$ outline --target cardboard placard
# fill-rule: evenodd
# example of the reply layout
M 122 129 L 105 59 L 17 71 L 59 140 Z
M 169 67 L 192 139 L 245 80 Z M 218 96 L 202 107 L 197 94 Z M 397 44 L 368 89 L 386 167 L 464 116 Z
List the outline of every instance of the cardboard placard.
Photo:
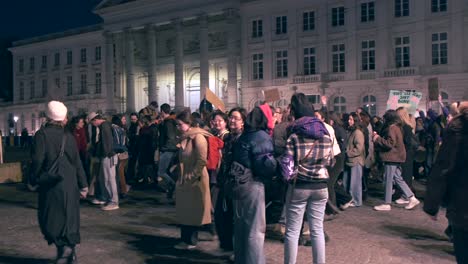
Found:
M 438 78 L 432 78 L 428 79 L 428 90 L 429 100 L 433 101 L 437 101 L 438 100 L 439 92 L 439 82 Z
M 407 108 L 409 114 L 414 114 L 417 108 L 422 97 L 422 93 L 420 92 L 402 91 L 394 90 L 390 90 L 389 97 L 387 101 L 387 110 L 390 109 L 396 109 L 400 107 L 404 107 Z
M 278 88 L 274 88 L 276 89 L 265 90 L 263 91 L 265 99 L 265 102 L 268 103 L 274 102 L 280 100 L 280 94 Z
M 225 106 L 223 101 L 219 98 L 208 88 L 204 90 L 206 91 L 205 94 L 206 100 L 210 102 L 212 104 L 218 109 L 224 112 L 225 110 Z

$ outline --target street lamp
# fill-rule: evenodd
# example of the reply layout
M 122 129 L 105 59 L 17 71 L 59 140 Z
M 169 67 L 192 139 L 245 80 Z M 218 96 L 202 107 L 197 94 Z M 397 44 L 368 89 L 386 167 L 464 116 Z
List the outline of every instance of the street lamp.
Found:
M 19 117 L 18 116 L 14 116 L 13 119 L 15 123 L 15 137 L 17 134 L 17 123 L 19 119 Z

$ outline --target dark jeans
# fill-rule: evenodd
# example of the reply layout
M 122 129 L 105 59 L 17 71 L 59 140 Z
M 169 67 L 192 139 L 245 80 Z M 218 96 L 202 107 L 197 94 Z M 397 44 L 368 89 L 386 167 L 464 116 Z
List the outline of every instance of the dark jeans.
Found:
M 181 231 L 181 240 L 187 244 L 192 245 L 197 245 L 198 241 L 198 231 L 199 227 L 195 226 L 180 225 Z
M 456 259 L 458 264 L 468 264 L 468 230 L 463 229 L 452 226 L 453 234 L 453 240 L 455 252 Z
M 233 235 L 234 231 L 233 214 L 233 204 L 232 200 L 225 196 L 223 190 L 221 189 L 218 194 L 215 207 L 214 215 L 216 231 L 217 232 L 220 244 L 220 248 L 229 251 L 233 251 Z
M 344 153 L 340 153 L 339 155 L 335 156 L 335 161 L 336 159 L 335 165 L 330 169 L 329 170 L 329 179 L 327 184 L 328 188 L 329 198 L 328 198 L 331 204 L 335 206 L 337 205 L 336 200 L 335 186 L 339 176 L 343 171 L 344 169 Z

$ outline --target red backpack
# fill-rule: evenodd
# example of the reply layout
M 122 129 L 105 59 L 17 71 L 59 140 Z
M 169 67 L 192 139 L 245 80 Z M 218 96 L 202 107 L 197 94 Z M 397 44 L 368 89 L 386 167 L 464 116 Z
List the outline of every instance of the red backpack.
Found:
M 215 136 L 208 136 L 210 137 L 205 137 L 207 141 L 208 145 L 207 163 L 206 166 L 208 170 L 215 170 L 217 169 L 220 162 L 221 157 L 220 153 L 224 146 L 224 141 L 219 138 Z

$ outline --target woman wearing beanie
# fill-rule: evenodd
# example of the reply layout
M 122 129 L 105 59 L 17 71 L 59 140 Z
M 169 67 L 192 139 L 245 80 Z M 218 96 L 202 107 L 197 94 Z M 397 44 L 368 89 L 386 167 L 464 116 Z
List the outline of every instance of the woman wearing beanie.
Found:
M 233 147 L 232 162 L 228 181 L 233 182 L 232 194 L 234 209 L 234 243 L 235 263 L 240 264 L 263 264 L 266 262 L 264 252 L 264 241 L 266 229 L 264 180 L 276 173 L 276 161 L 273 157 L 273 143 L 272 139 L 267 132 L 270 123 L 272 123 L 272 113 L 269 106 L 265 104 L 265 107 L 255 107 L 247 117 L 244 126 L 244 130 L 237 142 Z
M 32 174 L 39 185 L 38 212 L 38 218 L 41 231 L 46 241 L 50 244 L 54 244 L 57 249 L 57 255 L 55 263 L 77 263 L 75 249 L 75 245 L 80 243 L 80 234 L 79 229 L 80 223 L 79 204 L 80 196 L 83 198 L 87 195 L 87 183 L 85 174 L 82 166 L 74 137 L 70 132 L 64 130 L 66 119 L 67 109 L 63 103 L 55 101 L 50 101 L 48 105 L 47 113 L 48 121 L 35 135 L 32 150 Z M 63 147 L 63 155 L 59 162 L 60 169 L 58 175 L 52 175 L 48 173 L 54 162 L 61 154 L 62 145 Z
M 294 157 L 295 165 L 297 168 L 297 175 L 289 183 L 286 199 L 286 227 L 284 247 L 284 263 L 292 264 L 296 263 L 298 243 L 304 216 L 306 213 L 309 226 L 313 255 L 313 263 L 325 263 L 325 236 L 323 226 L 326 205 L 328 198 L 328 193 L 327 182 L 329 177 L 327 167 L 332 164 L 333 154 L 333 141 L 327 129 L 322 121 L 314 117 L 314 108 L 307 100 L 303 93 L 293 95 L 291 99 L 291 112 L 294 116 L 295 120 L 290 129 L 291 134 L 287 141 L 286 150 L 286 154 Z

